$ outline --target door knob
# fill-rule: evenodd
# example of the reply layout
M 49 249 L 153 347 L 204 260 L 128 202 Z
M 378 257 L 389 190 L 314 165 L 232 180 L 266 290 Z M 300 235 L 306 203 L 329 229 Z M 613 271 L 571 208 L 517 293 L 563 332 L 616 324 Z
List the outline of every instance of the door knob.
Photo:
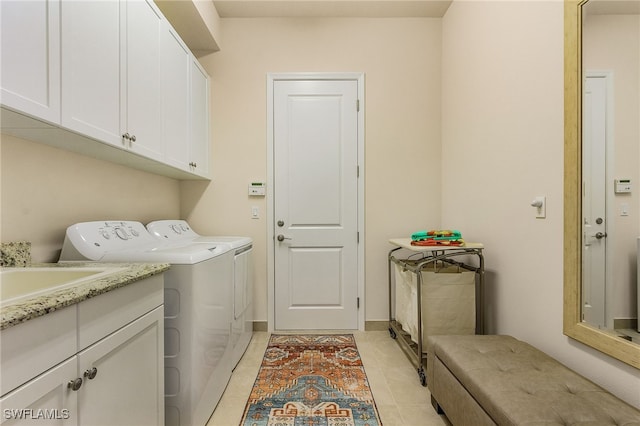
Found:
M 283 220 L 279 220 L 277 223 L 278 226 L 280 227 L 284 226 L 284 222 Z
M 289 237 L 285 237 L 284 235 L 280 234 L 277 237 L 276 236 L 277 240 L 281 242 L 285 240 L 285 239 L 287 240 L 291 240 L 291 238 Z
M 598 239 L 606 238 L 607 236 L 607 234 L 602 232 L 598 232 L 595 234 L 595 238 Z

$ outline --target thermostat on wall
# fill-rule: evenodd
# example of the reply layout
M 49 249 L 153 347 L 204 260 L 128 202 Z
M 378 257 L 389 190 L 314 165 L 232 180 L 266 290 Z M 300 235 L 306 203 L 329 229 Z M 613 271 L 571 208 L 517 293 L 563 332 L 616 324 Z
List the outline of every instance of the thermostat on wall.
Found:
M 629 179 L 616 179 L 615 182 L 615 193 L 631 193 L 631 180 Z
M 263 182 L 251 182 L 248 187 L 248 195 L 251 196 L 265 196 L 266 192 L 266 184 Z

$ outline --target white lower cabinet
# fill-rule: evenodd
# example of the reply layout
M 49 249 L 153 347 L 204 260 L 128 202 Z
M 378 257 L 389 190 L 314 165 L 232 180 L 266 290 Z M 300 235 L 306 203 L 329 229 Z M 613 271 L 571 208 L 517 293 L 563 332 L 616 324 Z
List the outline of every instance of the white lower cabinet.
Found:
M 103 425 L 107 426 L 122 425 L 163 425 L 164 421 L 163 338 L 163 308 L 157 308 L 151 312 L 78 354 L 78 377 L 83 379 L 82 387 L 78 391 L 78 419 L 80 425 Z
M 1 365 L 2 373 L 18 370 L 29 371 L 36 365 L 54 365 L 43 372 L 30 371 L 33 378 L 0 397 L 1 418 L 0 423 L 8 425 L 31 425 L 35 424 L 128 426 L 133 425 L 164 425 L 164 367 L 163 282 L 162 276 L 154 276 L 61 310 L 71 312 L 77 310 L 78 325 L 73 324 L 75 339 L 72 343 L 75 354 L 62 361 L 53 359 L 28 364 L 20 363 L 20 359 L 28 359 L 31 352 L 47 353 L 47 341 L 27 327 L 22 334 L 20 328 L 32 322 L 31 327 L 51 322 L 46 315 L 1 331 L 3 355 L 7 355 L 7 365 Z M 19 371 L 14 381 L 3 383 L 3 390 L 25 380 L 25 374 Z M 89 317 L 88 325 L 83 324 L 82 319 Z M 82 311 L 92 311 L 88 317 Z M 20 346 L 20 340 L 27 343 Z
M 77 357 L 72 358 L 58 365 L 30 381 L 24 385 L 0 399 L 0 406 L 2 410 L 2 417 L 0 423 L 5 424 L 39 424 L 73 426 L 78 425 L 77 410 L 77 392 L 73 392 L 68 386 L 69 381 L 77 376 Z

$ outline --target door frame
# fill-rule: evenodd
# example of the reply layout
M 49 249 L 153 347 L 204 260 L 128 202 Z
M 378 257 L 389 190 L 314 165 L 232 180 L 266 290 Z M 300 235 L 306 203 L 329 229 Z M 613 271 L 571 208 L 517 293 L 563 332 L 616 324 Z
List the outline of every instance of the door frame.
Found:
M 358 330 L 364 331 L 365 325 L 365 264 L 364 260 L 365 246 L 364 184 L 365 180 L 364 153 L 365 141 L 364 128 L 365 106 L 364 95 L 364 72 L 327 72 L 325 73 L 267 73 L 267 213 L 267 299 L 267 328 L 269 332 L 273 332 L 275 323 L 275 250 L 274 246 L 275 236 L 275 207 L 273 194 L 274 184 L 274 134 L 273 121 L 274 117 L 273 98 L 273 87 L 275 81 L 336 80 L 349 80 L 356 81 L 359 102 L 357 135 L 357 160 L 359 168 L 357 210 L 359 242 L 357 249 L 357 282 L 359 303 L 358 316 Z

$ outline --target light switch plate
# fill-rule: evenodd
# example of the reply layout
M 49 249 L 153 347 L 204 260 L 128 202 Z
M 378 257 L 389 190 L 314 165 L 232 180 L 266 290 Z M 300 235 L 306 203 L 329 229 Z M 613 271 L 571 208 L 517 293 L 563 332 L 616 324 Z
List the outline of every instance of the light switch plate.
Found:
M 536 210 L 536 218 L 546 218 L 546 197 L 544 196 L 538 196 L 533 199 L 532 205 Z

